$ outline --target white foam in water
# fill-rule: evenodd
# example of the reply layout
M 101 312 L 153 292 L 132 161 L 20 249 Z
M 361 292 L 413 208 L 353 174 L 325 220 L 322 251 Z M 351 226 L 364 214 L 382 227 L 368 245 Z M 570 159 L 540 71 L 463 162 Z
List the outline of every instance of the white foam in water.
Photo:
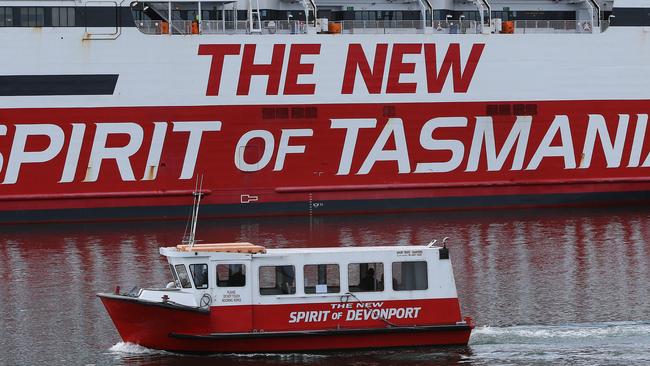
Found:
M 478 327 L 472 333 L 471 344 L 516 343 L 548 343 L 563 342 L 570 339 L 577 341 L 584 340 L 595 340 L 611 338 L 646 336 L 650 333 L 650 323 L 626 322 L 618 322 L 614 323 L 598 323 L 576 324 L 549 326 L 527 326 L 493 327 L 488 326 Z
M 131 355 L 141 355 L 156 354 L 163 353 L 163 351 L 154 350 L 141 346 L 137 344 L 126 342 L 119 342 L 112 346 L 109 351 L 116 353 Z
M 469 359 L 480 364 L 551 364 L 590 365 L 650 364 L 650 322 L 617 322 L 615 323 L 595 323 L 546 326 L 479 327 L 474 330 L 470 343 L 472 353 Z

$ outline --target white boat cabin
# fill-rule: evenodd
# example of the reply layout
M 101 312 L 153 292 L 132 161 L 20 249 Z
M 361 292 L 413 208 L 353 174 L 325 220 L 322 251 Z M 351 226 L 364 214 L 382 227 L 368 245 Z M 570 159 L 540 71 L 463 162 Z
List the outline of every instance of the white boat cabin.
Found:
M 174 281 L 163 289 L 142 289 L 137 295 L 140 300 L 155 302 L 168 302 L 178 305 L 201 308 L 244 305 L 259 305 L 389 300 L 444 299 L 457 298 L 457 294 L 448 249 L 434 246 L 384 246 L 380 247 L 268 249 L 248 243 L 198 244 L 191 247 L 186 245 L 161 248 L 160 253 L 167 257 Z

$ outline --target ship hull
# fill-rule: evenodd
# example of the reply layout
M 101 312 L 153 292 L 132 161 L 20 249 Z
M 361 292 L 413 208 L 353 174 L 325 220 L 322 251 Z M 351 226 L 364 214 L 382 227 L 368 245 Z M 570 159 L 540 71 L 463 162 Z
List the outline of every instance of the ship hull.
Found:
M 85 35 L 77 29 L 48 29 L 29 33 L 14 27 L 1 36 L 10 44 L 19 36 L 28 47 L 19 56 L 0 55 L 0 63 L 9 66 L 0 104 L 0 222 L 79 221 L 186 217 L 198 181 L 204 194 L 202 214 L 211 217 L 293 215 L 587 205 L 598 206 L 648 202 L 650 187 L 650 140 L 647 126 L 650 109 L 650 72 L 645 28 L 612 28 L 601 34 L 531 35 L 349 35 L 201 36 L 187 37 L 145 35 L 130 28 L 111 41 L 78 40 Z M 58 54 L 58 48 L 69 50 L 60 58 L 38 56 Z M 122 52 L 137 49 L 137 55 Z
M 203 177 L 204 205 L 201 213 L 207 217 L 294 215 L 559 206 L 616 205 L 647 202 L 650 198 L 650 149 L 645 129 L 650 101 L 579 102 L 500 103 L 507 106 L 534 105 L 538 112 L 533 116 L 502 115 L 481 117 L 494 103 L 367 104 L 363 105 L 295 105 L 284 108 L 290 111 L 314 108 L 318 116 L 310 119 L 300 118 L 263 119 L 269 106 L 224 107 L 104 108 L 29 110 L 4 110 L 5 115 L 19 126 L 6 135 L 22 148 L 6 150 L 0 222 L 113 220 L 147 218 L 185 218 L 197 177 Z M 191 132 L 173 130 L 187 121 L 203 128 L 199 148 L 192 150 Z M 98 131 L 108 124 L 123 126 L 98 142 Z M 38 162 L 29 162 L 23 157 L 30 153 L 50 154 Z M 46 117 L 58 123 L 35 125 Z M 46 125 L 42 132 L 28 128 Z M 118 149 L 130 146 L 130 150 L 123 153 Z M 113 147 L 118 153 L 106 153 Z

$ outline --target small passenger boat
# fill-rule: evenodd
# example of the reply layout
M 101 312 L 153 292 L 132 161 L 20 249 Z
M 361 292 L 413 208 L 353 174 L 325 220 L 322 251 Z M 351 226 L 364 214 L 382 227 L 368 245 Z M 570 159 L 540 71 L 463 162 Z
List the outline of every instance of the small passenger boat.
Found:
M 173 280 L 164 288 L 135 289 L 123 294 L 117 286 L 114 293 L 98 294 L 124 341 L 155 349 L 184 352 L 275 352 L 396 347 L 434 345 L 467 345 L 473 325 L 470 317 L 462 318 L 448 248 L 434 245 L 405 246 L 270 249 L 249 243 L 195 244 L 196 223 L 201 194 L 196 194 L 192 217 L 191 232 L 185 244 L 160 248 L 160 254 L 167 258 Z
M 473 325 L 470 318 L 462 318 L 447 247 L 423 246 L 392 246 L 353 248 L 268 249 L 248 243 L 190 244 L 160 248 L 160 253 L 167 258 L 173 280 L 166 288 L 140 289 L 124 294 L 119 292 L 98 294 L 123 340 L 154 349 L 187 352 L 276 352 L 434 345 L 466 345 Z

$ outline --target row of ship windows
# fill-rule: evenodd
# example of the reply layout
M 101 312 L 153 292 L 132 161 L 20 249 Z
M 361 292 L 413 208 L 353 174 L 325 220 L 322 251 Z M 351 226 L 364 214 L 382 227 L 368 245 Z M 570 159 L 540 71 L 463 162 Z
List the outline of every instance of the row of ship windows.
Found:
M 341 293 L 340 273 L 339 264 L 314 264 L 303 266 L 304 282 L 304 294 Z M 277 266 L 259 266 L 259 295 L 279 295 L 296 293 L 295 265 L 279 265 Z M 379 262 L 353 263 L 348 265 L 348 292 L 379 292 L 384 291 L 384 264 Z M 410 262 L 392 262 L 392 289 L 396 291 L 405 291 L 424 290 L 428 289 L 427 262 L 423 261 L 414 261 Z M 189 274 L 184 264 L 178 264 L 170 267 L 174 280 L 182 288 L 192 288 L 192 281 L 196 289 L 209 289 L 208 264 L 189 264 Z M 245 264 L 219 264 L 216 268 L 217 287 L 246 287 L 246 269 Z
M 75 7 L 22 7 L 18 8 L 14 7 L 0 7 L 0 27 L 43 27 L 47 26 L 56 27 L 74 27 L 76 22 L 75 19 Z

